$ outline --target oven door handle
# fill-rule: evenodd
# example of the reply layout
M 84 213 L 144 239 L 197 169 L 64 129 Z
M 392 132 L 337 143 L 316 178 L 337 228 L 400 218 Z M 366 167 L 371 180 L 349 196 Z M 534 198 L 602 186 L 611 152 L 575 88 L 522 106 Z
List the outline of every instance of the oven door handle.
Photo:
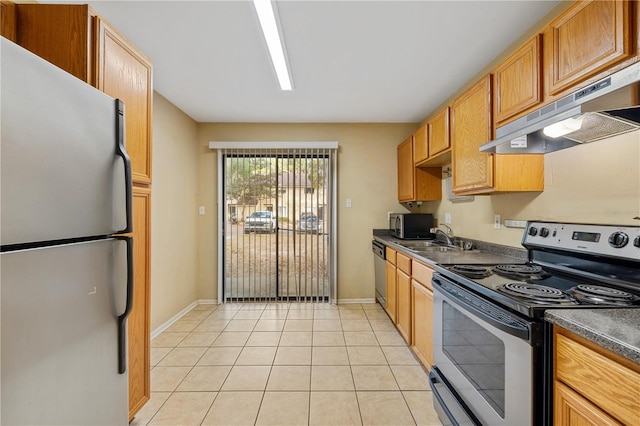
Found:
M 512 314 L 461 288 L 443 285 L 442 281 L 449 282 L 445 277 L 434 274 L 432 281 L 433 288 L 441 293 L 448 299 L 460 305 L 465 309 L 480 319 L 509 334 L 531 343 L 531 339 L 530 324 Z

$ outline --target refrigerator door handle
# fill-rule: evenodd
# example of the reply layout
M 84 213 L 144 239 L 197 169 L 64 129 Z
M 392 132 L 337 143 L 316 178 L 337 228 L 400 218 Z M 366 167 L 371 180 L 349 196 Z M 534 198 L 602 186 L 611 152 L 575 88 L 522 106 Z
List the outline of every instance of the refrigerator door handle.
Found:
M 125 241 L 127 248 L 127 277 L 126 300 L 124 312 L 118 316 L 118 370 L 119 374 L 124 374 L 126 371 L 127 360 L 126 353 L 127 344 L 126 333 L 126 320 L 132 309 L 134 285 L 133 260 L 133 238 L 128 236 L 114 236 L 115 239 Z
M 126 228 L 115 233 L 129 233 L 133 231 L 132 220 L 132 176 L 131 161 L 125 149 L 125 135 L 124 104 L 122 100 L 116 98 L 116 133 L 117 137 L 116 146 L 116 154 L 123 159 L 125 178 L 125 190 Z

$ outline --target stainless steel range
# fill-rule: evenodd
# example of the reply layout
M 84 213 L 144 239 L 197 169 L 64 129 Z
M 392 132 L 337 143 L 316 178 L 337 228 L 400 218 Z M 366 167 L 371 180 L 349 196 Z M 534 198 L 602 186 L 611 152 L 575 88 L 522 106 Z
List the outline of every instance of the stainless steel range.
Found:
M 528 222 L 522 242 L 528 251 L 528 261 L 500 265 L 438 264 L 433 278 L 434 296 L 434 360 L 436 365 L 431 371 L 431 384 L 435 394 L 434 402 L 443 424 L 522 425 L 552 425 L 552 367 L 551 326 L 543 321 L 545 309 L 564 309 L 640 307 L 640 227 L 539 222 Z

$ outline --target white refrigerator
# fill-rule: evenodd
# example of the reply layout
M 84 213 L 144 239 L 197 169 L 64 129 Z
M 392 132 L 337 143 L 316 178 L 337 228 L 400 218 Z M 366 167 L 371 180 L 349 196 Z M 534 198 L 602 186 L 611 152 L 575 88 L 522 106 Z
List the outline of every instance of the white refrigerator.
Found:
M 131 232 L 131 172 L 129 159 L 124 148 L 124 105 L 2 37 L 0 48 L 0 303 L 0 377 L 1 389 L 0 421 L 3 425 L 126 425 L 128 421 L 128 388 L 126 344 L 126 318 L 131 308 L 133 289 L 132 238 L 113 235 Z

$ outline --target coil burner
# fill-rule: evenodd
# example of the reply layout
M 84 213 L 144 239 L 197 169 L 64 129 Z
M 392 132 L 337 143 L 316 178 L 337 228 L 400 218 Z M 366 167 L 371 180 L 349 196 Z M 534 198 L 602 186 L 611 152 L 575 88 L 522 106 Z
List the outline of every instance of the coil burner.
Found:
M 580 284 L 569 290 L 573 297 L 582 303 L 613 305 L 621 305 L 623 306 L 640 304 L 640 297 L 637 296 L 625 291 L 614 288 L 587 284 Z
M 522 264 L 504 264 L 502 265 L 496 265 L 493 269 L 494 272 L 502 276 L 512 279 L 530 281 L 528 280 L 540 280 L 548 277 L 551 275 L 544 271 L 542 267 L 538 265 Z
M 574 299 L 568 294 L 558 289 L 541 285 L 521 283 L 508 283 L 498 287 L 498 290 L 506 294 L 517 297 L 522 298 L 534 303 L 546 303 L 555 304 L 574 303 Z
M 468 278 L 477 279 L 483 278 L 491 275 L 491 272 L 489 268 L 483 266 L 471 265 L 454 265 L 448 268 L 453 272 L 464 276 Z

